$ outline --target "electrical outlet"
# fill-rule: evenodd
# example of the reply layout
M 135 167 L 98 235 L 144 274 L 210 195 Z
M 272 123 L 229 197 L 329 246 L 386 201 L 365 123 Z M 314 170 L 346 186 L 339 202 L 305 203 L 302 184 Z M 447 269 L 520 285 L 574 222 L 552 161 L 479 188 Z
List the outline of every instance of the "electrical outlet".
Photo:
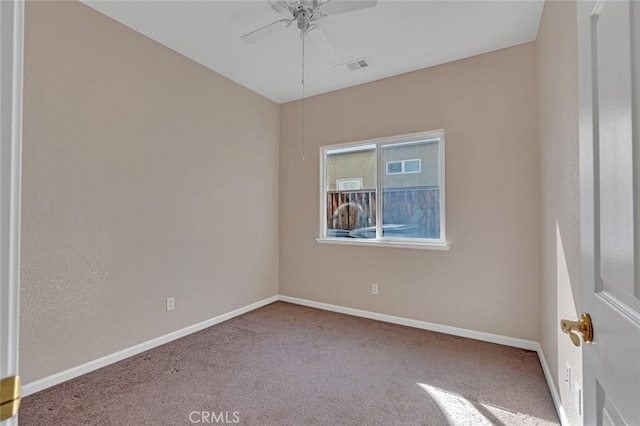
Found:
M 377 295 L 378 293 L 378 284 L 374 283 L 372 283 L 371 286 L 371 290 L 372 294 Z
M 166 311 L 171 311 L 175 309 L 175 302 L 174 297 L 170 297 L 166 299 Z
M 564 380 L 566 384 L 569 391 L 573 390 L 572 389 L 571 370 L 569 363 L 566 363 L 565 378 Z

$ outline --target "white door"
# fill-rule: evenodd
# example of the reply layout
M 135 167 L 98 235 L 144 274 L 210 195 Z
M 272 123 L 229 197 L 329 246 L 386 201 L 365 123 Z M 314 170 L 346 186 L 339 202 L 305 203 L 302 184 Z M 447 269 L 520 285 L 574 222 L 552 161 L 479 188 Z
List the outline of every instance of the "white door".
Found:
M 22 51 L 24 2 L 0 0 L 0 420 L 11 415 L 16 404 L 12 403 L 19 389 L 19 382 L 13 378 L 18 375 L 18 315 L 20 219 L 20 186 L 22 119 Z M 3 426 L 16 425 L 18 420 L 15 416 L 0 422 Z
M 593 326 L 593 343 L 583 345 L 583 408 L 585 425 L 640 425 L 640 2 L 625 0 L 608 1 L 578 1 L 579 102 L 582 274 L 582 309 L 590 314 Z

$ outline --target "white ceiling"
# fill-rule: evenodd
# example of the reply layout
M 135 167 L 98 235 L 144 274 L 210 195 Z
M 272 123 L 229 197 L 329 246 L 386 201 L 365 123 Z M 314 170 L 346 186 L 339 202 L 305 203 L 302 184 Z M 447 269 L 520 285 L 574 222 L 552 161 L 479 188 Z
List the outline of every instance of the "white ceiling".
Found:
M 305 95 L 310 96 L 364 83 L 536 40 L 544 0 L 522 1 L 459 1 L 455 0 L 419 1 L 380 0 L 376 7 L 323 18 L 319 23 L 325 30 L 338 55 L 332 63 L 310 46 L 306 51 Z M 148 1 L 84 1 L 87 5 L 199 63 L 278 103 L 302 98 L 301 73 L 301 41 L 295 24 L 252 45 L 240 41 L 241 36 L 283 17 L 271 8 L 266 0 L 258 1 Z M 339 72 L 334 65 L 365 56 L 371 63 L 370 68 L 349 72 Z

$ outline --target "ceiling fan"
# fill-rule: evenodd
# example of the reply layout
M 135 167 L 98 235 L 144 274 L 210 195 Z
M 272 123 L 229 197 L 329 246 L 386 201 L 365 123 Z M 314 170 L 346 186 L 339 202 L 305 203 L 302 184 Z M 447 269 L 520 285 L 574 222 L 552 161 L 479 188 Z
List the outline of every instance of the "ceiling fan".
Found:
M 305 41 L 309 40 L 320 52 L 326 58 L 335 58 L 334 50 L 321 27 L 317 26 L 317 21 L 326 17 L 373 7 L 377 5 L 377 0 L 268 0 L 269 5 L 277 12 L 286 17 L 241 36 L 241 39 L 246 43 L 252 44 L 264 38 L 290 26 L 295 22 L 300 32 L 302 43 L 302 160 L 305 160 L 305 133 L 304 129 L 305 117 L 304 109 L 305 91 Z
M 300 32 L 300 37 L 305 40 L 312 34 L 310 41 L 324 51 L 333 50 L 321 27 L 316 24 L 320 19 L 330 16 L 354 11 L 373 7 L 377 5 L 377 0 L 268 0 L 269 5 L 277 12 L 286 17 L 242 36 L 241 39 L 245 42 L 251 44 L 288 27 L 295 22 Z

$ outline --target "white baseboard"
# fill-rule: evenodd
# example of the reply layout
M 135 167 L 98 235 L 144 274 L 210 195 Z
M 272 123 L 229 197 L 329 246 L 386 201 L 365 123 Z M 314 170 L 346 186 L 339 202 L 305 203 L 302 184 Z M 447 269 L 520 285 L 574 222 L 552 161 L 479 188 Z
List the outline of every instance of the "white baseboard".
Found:
M 449 326 L 401 317 L 335 305 L 303 299 L 287 296 L 280 295 L 278 300 L 286 302 L 344 314 L 376 320 L 396 324 L 432 331 L 498 344 L 535 351 L 539 349 L 539 343 L 534 341 L 504 336 L 478 331 Z
M 202 322 L 187 327 L 114 353 L 55 374 L 24 385 L 22 389 L 22 395 L 25 397 L 50 387 L 80 376 L 138 354 L 148 350 L 172 341 L 196 332 L 272 303 L 279 300 L 279 296 L 276 295 L 245 306 Z
M 550 390 L 555 407 L 561 422 L 562 426 L 570 426 L 563 406 L 560 398 L 559 393 L 554 381 L 543 351 L 542 347 L 539 343 L 538 346 L 537 351 L 539 358 L 548 386 Z

